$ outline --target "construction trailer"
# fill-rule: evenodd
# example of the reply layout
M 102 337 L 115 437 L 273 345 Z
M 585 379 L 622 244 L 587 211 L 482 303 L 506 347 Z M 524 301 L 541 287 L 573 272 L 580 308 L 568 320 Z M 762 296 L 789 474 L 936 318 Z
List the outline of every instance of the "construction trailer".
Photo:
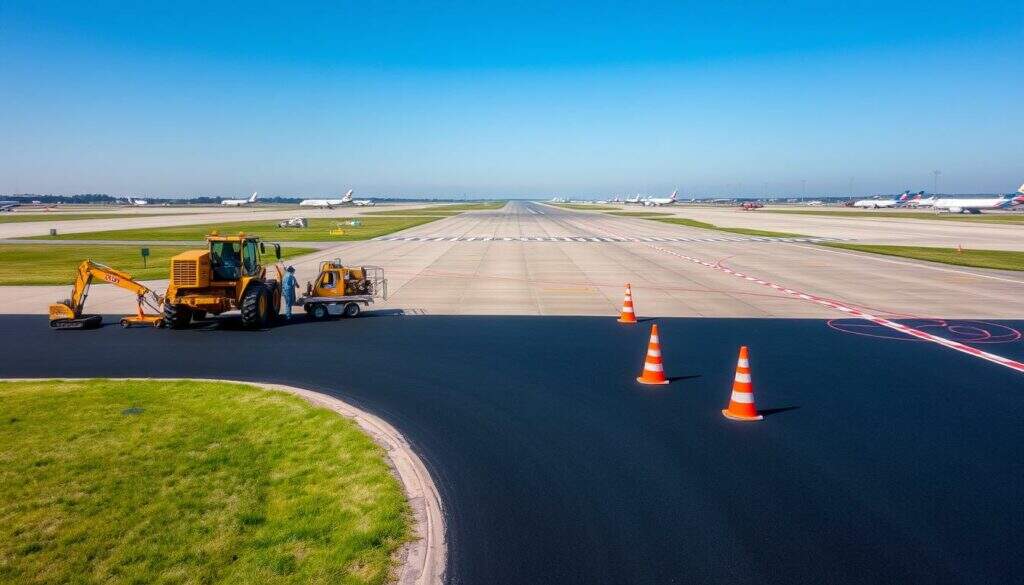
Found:
M 334 316 L 355 317 L 360 314 L 362 307 L 368 307 L 376 299 L 387 300 L 387 283 L 382 266 L 345 266 L 339 258 L 321 263 L 316 280 L 307 283 L 306 294 L 297 301 L 312 319 L 321 320 Z

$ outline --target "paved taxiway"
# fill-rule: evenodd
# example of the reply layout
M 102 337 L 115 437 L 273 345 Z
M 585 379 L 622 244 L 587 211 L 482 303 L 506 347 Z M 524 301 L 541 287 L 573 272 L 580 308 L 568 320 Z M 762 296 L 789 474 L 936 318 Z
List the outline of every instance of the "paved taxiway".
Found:
M 883 317 L 1024 318 L 1024 305 L 1008 301 L 1024 293 L 1024 274 L 959 267 L 837 250 L 800 242 L 777 241 L 591 212 L 576 212 L 533 203 L 513 202 L 501 210 L 465 213 L 374 240 L 330 246 L 295 261 L 300 282 L 313 278 L 319 261 L 340 256 L 346 263 L 383 265 L 389 280 L 390 299 L 378 307 L 423 314 L 613 315 L 620 309 L 624 283 L 632 282 L 639 314 L 648 316 L 783 317 L 831 318 L 839 316 L 834 309 L 728 274 L 727 268 L 807 294 L 832 299 Z M 44 313 L 48 303 L 66 292 L 66 287 L 0 287 L 0 313 Z M 132 299 L 121 291 L 96 286 L 89 300 L 91 312 L 132 311 Z M 704 260 L 715 267 L 698 264 L 690 259 Z
M 1008 583 L 1024 572 L 1024 557 L 1015 552 L 1024 535 L 1020 496 L 1024 491 L 1021 374 L 924 342 L 878 338 L 888 331 L 819 320 L 659 319 L 668 374 L 679 379 L 666 387 L 641 387 L 632 381 L 642 364 L 648 323 L 627 328 L 609 318 L 427 317 L 380 316 L 353 320 L 295 324 L 261 332 L 201 327 L 186 332 L 107 326 L 92 332 L 51 332 L 42 316 L 0 317 L 0 376 L 175 376 L 228 377 L 300 385 L 335 395 L 389 421 L 403 433 L 426 463 L 440 491 L 449 522 L 449 583 L 837 583 Z M 739 344 L 750 344 L 758 406 L 772 414 L 758 424 L 733 423 L 722 418 Z M 1024 359 L 1024 345 L 1013 334 L 1024 322 L 997 325 L 947 323 L 934 331 L 1003 343 L 978 347 Z

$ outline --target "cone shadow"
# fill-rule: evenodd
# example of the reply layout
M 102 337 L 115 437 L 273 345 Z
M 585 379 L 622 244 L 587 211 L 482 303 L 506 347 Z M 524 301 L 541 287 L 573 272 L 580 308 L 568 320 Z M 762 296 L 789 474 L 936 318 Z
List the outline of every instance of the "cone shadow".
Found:
M 795 410 L 800 408 L 800 406 L 788 406 L 784 407 L 764 409 L 759 409 L 758 414 L 766 417 L 788 411 Z
M 668 377 L 669 382 L 672 383 L 679 381 L 698 378 L 702 376 L 699 374 L 694 374 L 696 375 L 676 376 L 672 377 Z

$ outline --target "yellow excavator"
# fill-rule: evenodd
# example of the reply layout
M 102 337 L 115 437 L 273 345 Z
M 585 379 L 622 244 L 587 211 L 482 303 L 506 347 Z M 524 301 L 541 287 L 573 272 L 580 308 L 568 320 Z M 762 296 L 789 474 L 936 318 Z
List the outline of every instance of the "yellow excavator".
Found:
M 86 259 L 79 265 L 70 298 L 49 306 L 49 317 L 50 327 L 56 329 L 90 329 L 99 327 L 102 322 L 102 315 L 84 315 L 83 311 L 92 281 L 96 278 L 130 291 L 137 295 L 137 314 L 122 317 L 120 324 L 124 327 L 129 327 L 134 324 L 152 325 L 156 327 L 164 327 L 164 320 L 159 311 L 164 299 L 149 288 L 133 279 L 130 274 Z M 156 311 L 158 315 L 151 315 L 144 312 L 144 306 Z

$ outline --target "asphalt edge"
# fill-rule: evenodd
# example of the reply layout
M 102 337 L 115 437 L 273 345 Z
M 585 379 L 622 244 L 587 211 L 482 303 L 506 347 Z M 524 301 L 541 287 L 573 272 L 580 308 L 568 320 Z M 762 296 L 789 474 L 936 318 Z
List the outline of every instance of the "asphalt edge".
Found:
M 191 378 L 103 378 L 114 380 L 221 382 L 254 386 L 267 390 L 284 392 L 301 397 L 313 405 L 329 409 L 353 421 L 379 445 L 383 448 L 391 468 L 402 486 L 413 513 L 413 531 L 416 538 L 402 547 L 396 555 L 401 564 L 396 582 L 400 585 L 423 585 L 443 583 L 447 559 L 447 547 L 443 509 L 438 491 L 426 467 L 400 432 L 384 420 L 331 396 L 311 390 L 288 385 L 229 379 Z M 79 381 L 97 379 L 102 377 L 74 378 L 46 377 L 42 378 L 4 378 L 0 381 Z

